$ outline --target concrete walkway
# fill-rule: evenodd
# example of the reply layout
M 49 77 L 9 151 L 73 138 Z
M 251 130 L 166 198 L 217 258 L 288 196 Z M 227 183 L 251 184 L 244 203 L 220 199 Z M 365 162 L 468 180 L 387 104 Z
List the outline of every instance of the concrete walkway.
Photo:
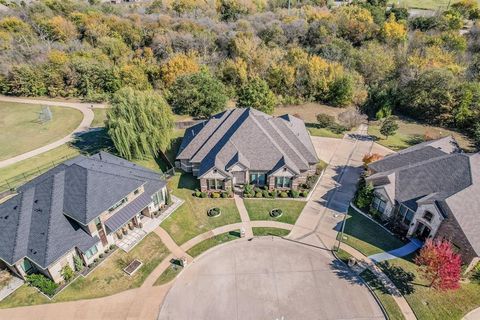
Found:
M 466 315 L 464 316 L 462 320 L 480 320 L 480 308 L 478 308 L 473 310 Z
M 409 243 L 399 248 L 386 252 L 384 252 L 372 255 L 367 258 L 371 259 L 374 262 L 376 263 L 397 258 L 406 256 L 414 252 L 423 246 L 422 242 L 416 239 L 412 239 Z
M 46 145 L 25 153 L 16 156 L 2 161 L 0 161 L 0 168 L 5 167 L 18 162 L 43 153 L 51 150 L 73 140 L 76 134 L 88 131 L 94 118 L 94 114 L 91 108 L 105 108 L 106 106 L 102 104 L 79 103 L 55 101 L 48 100 L 30 99 L 5 96 L 0 96 L 0 101 L 30 104 L 36 104 L 52 106 L 58 106 L 76 109 L 82 112 L 83 118 L 81 122 L 75 130 L 66 136 L 56 141 Z
M 252 228 L 250 224 L 250 220 L 247 209 L 246 208 L 244 204 L 243 198 L 236 194 L 234 194 L 234 200 L 237 208 L 240 214 L 242 225 L 243 230 L 245 230 L 245 238 L 249 238 L 253 237 L 253 233 Z

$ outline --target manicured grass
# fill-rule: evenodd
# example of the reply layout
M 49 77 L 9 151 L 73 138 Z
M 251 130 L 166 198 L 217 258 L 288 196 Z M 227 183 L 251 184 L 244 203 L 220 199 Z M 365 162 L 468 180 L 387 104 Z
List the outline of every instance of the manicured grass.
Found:
M 171 264 L 160 276 L 156 281 L 155 280 L 154 286 L 159 286 L 167 283 L 171 281 L 181 272 L 183 268 L 177 265 L 175 265 Z
M 360 275 L 365 281 L 370 286 L 381 303 L 385 309 L 388 315 L 390 320 L 400 320 L 405 319 L 399 307 L 392 296 L 388 292 L 388 291 L 384 286 L 378 279 L 370 270 L 367 269 L 360 274 Z
M 4 308 L 40 304 L 52 302 L 69 301 L 84 299 L 91 299 L 110 295 L 130 289 L 139 287 L 147 277 L 161 262 L 168 255 L 169 251 L 155 233 L 150 233 L 133 249 L 128 254 L 119 249 L 109 257 L 85 278 L 80 276 L 50 301 L 35 289 L 26 285 L 22 286 L 11 295 L 4 300 L 0 302 L 0 308 Z M 134 259 L 138 259 L 143 262 L 143 266 L 132 276 L 129 276 L 122 270 Z
M 268 220 L 282 222 L 291 224 L 295 224 L 297 219 L 304 207 L 306 203 L 305 201 L 289 200 L 260 199 L 259 199 L 243 199 L 250 218 L 252 220 Z M 275 218 L 270 216 L 270 211 L 276 208 L 281 209 L 283 213 L 281 217 Z
M 264 227 L 253 227 L 252 229 L 254 237 L 255 236 L 276 236 L 283 237 L 287 236 L 290 232 L 290 230 L 280 228 Z
M 396 4 L 398 4 L 401 6 L 405 6 L 410 8 L 427 9 L 431 9 L 435 10 L 440 8 L 442 9 L 446 9 L 449 3 L 452 4 L 456 2 L 459 2 L 459 0 L 452 0 L 454 1 L 446 0 L 399 0 L 401 1 L 395 0 L 391 0 L 388 2 Z M 476 1 L 479 2 L 480 4 L 480 1 Z
M 197 179 L 190 174 L 177 172 L 175 176 L 170 179 L 168 185 L 173 194 L 186 201 L 168 218 L 161 225 L 170 235 L 174 239 L 176 243 L 180 245 L 200 234 L 224 225 L 240 222 L 240 215 L 233 199 L 224 199 L 198 198 L 191 196 L 195 189 L 200 187 Z M 221 215 L 213 218 L 207 216 L 207 210 L 213 207 L 219 207 L 221 210 Z
M 353 209 L 349 208 L 344 231 L 344 235 L 342 241 L 358 250 L 367 256 L 385 251 L 389 251 L 403 246 L 404 244 L 401 240 L 385 231 L 385 230 L 375 223 L 357 212 Z
M 341 260 L 345 263 L 348 263 L 348 260 L 353 256 L 346 251 L 340 248 L 336 251 L 335 250 L 335 255 Z
M 0 160 L 7 159 L 32 150 L 65 137 L 75 129 L 80 123 L 83 117 L 81 112 L 71 108 L 57 107 L 51 106 L 50 109 L 54 118 L 46 123 L 42 124 L 38 122 L 38 116 L 42 108 L 40 105 L 23 104 L 7 102 L 0 102 L 0 140 Z
M 107 117 L 106 115 L 108 109 L 104 108 L 95 108 L 93 109 L 94 115 L 94 119 L 91 125 L 91 127 L 104 127 L 105 125 L 105 123 L 104 123 Z
M 457 132 L 442 128 L 424 125 L 408 119 L 403 118 L 396 121 L 399 127 L 395 135 L 388 137 L 387 139 L 379 132 L 381 125 L 381 121 L 372 122 L 369 124 L 368 133 L 376 139 L 376 142 L 393 150 L 400 150 L 424 141 L 426 135 L 434 139 L 450 135 L 453 135 L 463 149 L 468 150 L 472 150 L 473 148 L 472 142 L 465 136 Z
M 462 283 L 460 289 L 453 291 L 439 291 L 428 287 L 428 283 L 422 276 L 418 268 L 408 256 L 406 259 L 398 259 L 390 260 L 388 265 L 381 266 L 384 271 L 395 284 L 399 288 L 403 291 L 404 296 L 416 315 L 418 319 L 426 320 L 441 319 L 462 319 L 463 316 L 472 310 L 480 306 L 480 285 L 476 283 Z M 410 279 L 406 280 L 405 273 L 411 273 Z
M 333 107 L 317 103 L 312 102 L 299 105 L 290 105 L 280 106 L 276 107 L 273 114 L 276 116 L 281 115 L 288 114 L 300 117 L 306 123 L 317 123 L 316 115 L 322 113 L 327 114 L 336 117 L 347 109 L 341 108 Z
M 162 242 L 159 236 L 154 233 L 150 233 L 128 253 L 119 249 L 85 278 L 80 277 L 64 290 L 55 297 L 55 301 L 67 301 L 96 298 L 111 295 L 125 290 L 139 287 L 147 277 L 161 262 L 168 254 L 168 250 Z M 123 270 L 134 258 L 140 260 L 143 264 L 139 270 L 132 276 L 128 276 Z
M 331 138 L 336 138 L 340 139 L 343 138 L 344 134 L 345 133 L 338 134 L 333 132 L 326 128 L 317 128 L 310 126 L 307 128 L 310 133 L 310 135 L 315 136 Z
M 231 231 L 226 233 L 220 234 L 208 239 L 203 241 L 186 251 L 190 256 L 195 257 L 199 256 L 199 255 L 213 247 L 230 241 L 235 240 L 240 238 L 240 230 Z
M 49 303 L 53 302 L 43 295 L 38 292 L 37 289 L 26 284 L 24 284 L 13 293 L 0 302 L 0 308 L 11 308 L 25 306 L 43 304 Z

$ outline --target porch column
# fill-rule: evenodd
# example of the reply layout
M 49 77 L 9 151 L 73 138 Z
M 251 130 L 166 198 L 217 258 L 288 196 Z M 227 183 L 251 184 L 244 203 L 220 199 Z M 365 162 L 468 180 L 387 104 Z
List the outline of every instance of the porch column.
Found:
M 207 180 L 205 178 L 201 178 L 200 181 L 200 189 L 202 192 L 206 192 L 208 189 L 207 184 Z
M 271 190 L 275 189 L 275 178 L 274 176 L 270 176 L 266 179 L 268 179 L 268 184 L 269 190 Z

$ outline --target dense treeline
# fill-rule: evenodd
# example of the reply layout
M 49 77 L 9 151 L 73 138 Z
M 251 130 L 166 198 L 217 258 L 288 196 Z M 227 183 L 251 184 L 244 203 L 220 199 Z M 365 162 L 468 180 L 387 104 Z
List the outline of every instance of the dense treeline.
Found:
M 372 117 L 385 117 L 393 112 L 402 113 L 429 123 L 457 128 L 466 132 L 480 142 L 480 27 L 475 24 L 468 32 L 460 32 L 466 19 L 476 20 L 480 14 L 475 0 L 463 0 L 432 17 L 410 18 L 405 8 L 388 8 L 385 0 L 367 0 L 328 9 L 324 0 L 291 1 L 291 8 L 287 9 L 289 0 L 159 0 L 143 4 L 127 5 L 100 4 L 95 1 L 41 0 L 26 6 L 10 5 L 8 11 L 0 13 L 0 92 L 13 95 L 79 97 L 92 101 L 108 99 L 123 86 L 139 90 L 155 89 L 164 96 L 175 112 L 204 117 L 223 109 L 229 98 L 237 100 L 239 105 L 250 104 L 271 112 L 275 104 L 315 101 L 341 107 L 353 105 L 360 107 Z M 205 97 L 206 91 L 211 93 L 211 99 Z

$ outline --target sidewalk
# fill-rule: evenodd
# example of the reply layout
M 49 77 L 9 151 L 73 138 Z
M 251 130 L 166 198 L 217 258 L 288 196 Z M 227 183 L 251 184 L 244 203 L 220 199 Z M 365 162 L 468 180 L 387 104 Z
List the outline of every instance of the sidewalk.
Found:
M 246 208 L 244 204 L 243 198 L 236 194 L 234 194 L 234 198 L 236 206 L 240 214 L 241 219 L 242 223 L 242 227 L 245 231 L 245 237 L 247 238 L 251 238 L 253 237 L 253 233 L 252 228 L 250 224 L 250 220 L 247 209 Z

